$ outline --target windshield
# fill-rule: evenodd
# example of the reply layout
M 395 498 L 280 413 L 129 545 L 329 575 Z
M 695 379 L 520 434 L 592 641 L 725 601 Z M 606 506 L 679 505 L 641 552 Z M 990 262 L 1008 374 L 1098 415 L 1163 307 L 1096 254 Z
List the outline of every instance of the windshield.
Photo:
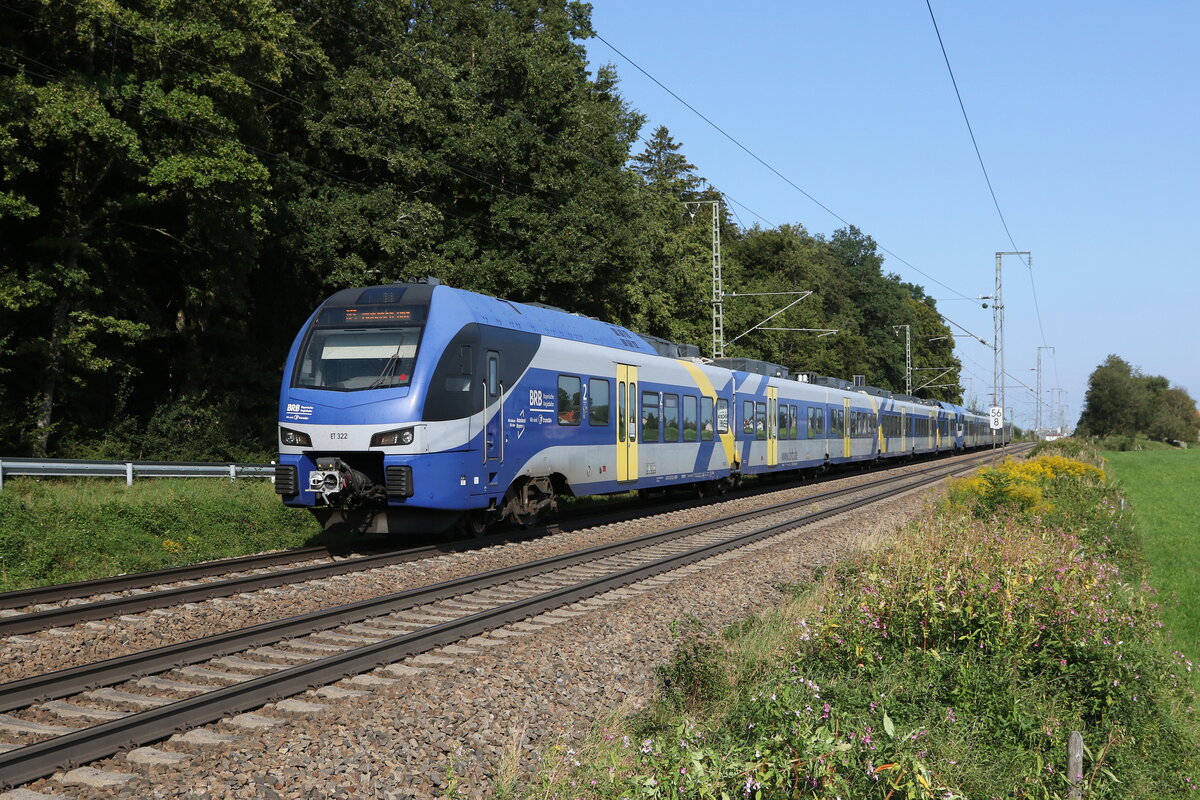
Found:
M 421 331 L 420 327 L 364 327 L 349 329 L 315 328 L 306 343 L 293 383 L 295 387 L 349 391 L 409 386 Z

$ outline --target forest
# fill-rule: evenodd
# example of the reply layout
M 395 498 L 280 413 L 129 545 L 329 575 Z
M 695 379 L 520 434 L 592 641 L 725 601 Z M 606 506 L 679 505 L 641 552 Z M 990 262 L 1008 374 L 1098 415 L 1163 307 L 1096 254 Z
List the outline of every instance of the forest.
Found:
M 688 159 L 682 143 L 623 100 L 615 67 L 589 65 L 583 43 L 593 34 L 588 3 L 523 0 L 416 0 L 407 3 L 133 0 L 7 0 L 0 21 L 0 454 L 97 458 L 258 460 L 272 453 L 281 366 L 294 332 L 322 299 L 340 288 L 433 277 L 451 285 L 516 300 L 548 303 L 711 351 L 712 203 L 722 195 Z M 852 225 L 824 236 L 797 222 L 770 228 L 742 224 L 722 202 L 719 219 L 726 292 L 814 292 L 772 323 L 779 327 L 837 329 L 831 337 L 792 331 L 754 331 L 725 353 L 904 390 L 905 345 L 895 326 L 910 325 L 914 367 L 951 367 L 951 374 L 919 396 L 961 400 L 952 336 L 924 289 L 887 272 L 874 239 Z M 724 305 L 728 339 L 779 309 L 779 297 L 737 297 Z

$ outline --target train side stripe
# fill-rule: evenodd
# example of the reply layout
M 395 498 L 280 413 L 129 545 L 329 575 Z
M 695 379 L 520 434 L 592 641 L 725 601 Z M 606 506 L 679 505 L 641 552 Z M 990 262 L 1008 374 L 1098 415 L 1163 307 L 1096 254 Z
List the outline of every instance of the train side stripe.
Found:
M 715 427 L 715 410 L 717 399 L 717 391 L 706 374 L 694 363 L 681 360 L 677 362 L 687 369 L 701 393 L 713 399 L 714 405 L 714 429 Z M 727 427 L 727 434 L 716 433 L 725 452 L 727 463 L 731 468 L 735 459 L 734 426 L 735 409 L 731 408 L 729 421 Z

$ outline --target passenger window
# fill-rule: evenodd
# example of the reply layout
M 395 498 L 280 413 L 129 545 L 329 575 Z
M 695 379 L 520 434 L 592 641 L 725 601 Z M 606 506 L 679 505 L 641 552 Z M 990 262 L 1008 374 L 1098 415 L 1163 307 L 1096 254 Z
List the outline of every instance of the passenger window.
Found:
M 697 430 L 698 416 L 698 401 L 696 397 L 692 396 L 683 396 L 682 421 L 682 426 L 683 441 L 688 442 L 694 442 L 698 440 Z
M 679 402 L 679 396 L 675 394 L 663 394 L 663 400 L 664 442 L 678 442 L 680 433 Z
M 702 397 L 700 401 L 700 437 L 701 441 L 712 441 L 714 437 L 714 403 L 712 398 L 706 397 Z
M 788 413 L 788 407 L 785 405 L 779 405 L 777 414 L 778 424 L 777 439 L 785 440 L 790 438 L 790 427 Z
M 559 375 L 557 392 L 558 420 L 558 425 L 579 426 L 581 418 L 581 379 L 575 376 Z
M 748 437 L 753 437 L 755 430 L 755 414 L 753 401 L 744 401 L 743 405 L 742 420 L 743 420 L 742 429 L 743 434 Z
M 799 438 L 799 434 L 798 423 L 799 419 L 798 412 L 798 407 L 795 405 L 789 405 L 789 418 L 790 438 L 794 440 Z
M 610 382 L 606 379 L 589 378 L 588 385 L 589 408 L 588 413 L 589 425 L 607 427 L 610 422 Z
M 729 420 L 730 414 L 730 401 L 726 398 L 719 398 L 717 402 L 716 419 L 717 433 L 722 434 L 727 434 L 730 430 Z
M 618 442 L 624 442 L 626 438 L 626 403 L 625 382 L 621 381 L 618 385 L 618 417 L 617 421 L 618 437 Z
M 660 412 L 659 414 L 660 401 L 658 393 L 652 392 L 642 392 L 642 406 L 641 427 L 643 443 L 659 441 Z
M 631 381 L 628 386 L 628 409 L 629 413 L 628 424 L 628 437 L 630 442 L 636 442 L 637 438 L 637 426 L 636 422 L 637 406 L 636 400 L 637 394 L 636 388 L 638 383 Z
M 767 422 L 767 417 L 766 404 L 761 402 L 756 404 L 755 438 L 761 440 L 766 438 L 767 434 L 766 430 Z
M 495 397 L 499 395 L 500 391 L 500 386 L 498 370 L 498 354 L 489 352 L 487 358 L 487 376 L 486 374 L 487 389 L 489 397 Z

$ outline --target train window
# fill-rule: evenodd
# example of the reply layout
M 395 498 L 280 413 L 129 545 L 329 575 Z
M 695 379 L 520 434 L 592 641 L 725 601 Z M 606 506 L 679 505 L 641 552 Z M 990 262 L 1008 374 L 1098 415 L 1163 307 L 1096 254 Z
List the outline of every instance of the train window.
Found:
M 714 403 L 712 398 L 706 397 L 700 398 L 700 437 L 701 441 L 712 441 L 714 437 Z
M 744 401 L 742 413 L 742 431 L 745 436 L 753 438 L 755 429 L 755 407 L 753 401 Z
M 756 404 L 755 432 L 755 438 L 761 440 L 767 438 L 767 433 L 766 428 L 767 424 L 767 412 L 765 403 L 760 402 Z
M 726 398 L 719 398 L 717 402 L 716 413 L 716 420 L 717 432 L 721 434 L 727 434 L 730 430 L 729 420 L 730 414 L 730 401 Z
M 794 440 L 799 438 L 798 419 L 798 407 L 795 405 L 789 405 L 789 421 L 790 439 Z
M 628 384 L 628 437 L 630 442 L 636 442 L 637 436 L 636 413 L 637 415 L 636 391 L 637 383 L 632 381 Z
M 559 425 L 578 426 L 581 420 L 581 380 L 578 376 L 558 375 L 557 397 L 558 411 L 557 416 Z
M 788 407 L 784 404 L 779 404 L 777 414 L 778 422 L 778 428 L 777 437 L 782 440 L 790 439 L 790 426 L 788 412 Z
M 698 399 L 693 396 L 684 396 L 683 400 L 682 415 L 683 413 L 682 422 L 683 426 L 682 431 L 684 442 L 694 442 L 698 440 Z
M 488 397 L 497 397 L 500 393 L 500 386 L 498 362 L 499 357 L 498 353 L 489 352 L 487 356 L 487 369 L 486 378 Z
M 367 328 L 334 329 L 318 328 L 310 332 L 292 384 L 298 387 L 343 391 L 369 390 L 409 385 L 421 335 L 421 327 L 375 327 Z
M 589 378 L 588 389 L 589 406 L 588 413 L 589 425 L 607 427 L 610 422 L 610 382 L 606 379 Z
M 643 442 L 659 442 L 660 412 L 660 401 L 659 394 L 655 392 L 642 392 L 642 407 L 641 426 Z
M 617 395 L 618 403 L 617 429 L 619 442 L 624 442 L 626 438 L 626 401 L 625 382 L 621 381 L 618 385 L 618 391 Z
M 680 430 L 679 407 L 679 396 L 675 394 L 663 394 L 663 402 L 664 442 L 678 442 Z
M 807 410 L 807 438 L 812 439 L 817 438 L 817 432 L 816 419 L 817 409 L 810 406 Z
M 835 409 L 831 411 L 831 418 L 830 433 L 832 438 L 844 438 L 844 410 L 840 409 Z

